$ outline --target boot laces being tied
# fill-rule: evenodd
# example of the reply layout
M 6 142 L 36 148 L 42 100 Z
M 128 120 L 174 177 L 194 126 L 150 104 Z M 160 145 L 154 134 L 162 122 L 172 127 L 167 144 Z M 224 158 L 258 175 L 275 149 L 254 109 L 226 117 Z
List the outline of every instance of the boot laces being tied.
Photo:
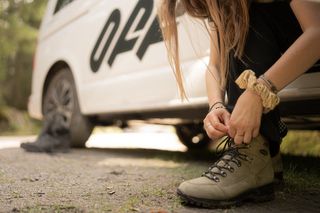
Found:
M 214 208 L 229 207 L 235 205 L 239 205 L 245 202 L 262 202 L 272 200 L 274 197 L 273 182 L 274 172 L 272 167 L 272 163 L 268 147 L 268 142 L 260 135 L 252 140 L 250 144 L 244 144 L 236 145 L 233 139 L 227 137 L 218 145 L 217 150 L 222 146 L 219 159 L 205 172 L 200 177 L 184 181 L 178 186 L 177 193 L 182 200 L 182 201 L 188 204 L 205 207 Z
M 232 174 L 234 171 L 234 167 L 230 164 L 233 163 L 238 167 L 241 167 L 241 161 L 243 160 L 248 162 L 249 158 L 246 154 L 239 152 L 239 150 L 244 149 L 248 149 L 249 145 L 244 144 L 240 145 L 237 146 L 234 142 L 234 140 L 228 136 L 220 142 L 216 149 L 218 154 L 219 158 L 212 166 L 210 166 L 208 170 L 201 175 L 205 177 L 206 177 L 216 182 L 220 182 L 219 176 L 222 177 L 226 177 L 227 175 L 228 174 L 224 171 L 226 170 L 230 171 Z M 223 148 L 220 152 L 219 149 L 223 144 Z

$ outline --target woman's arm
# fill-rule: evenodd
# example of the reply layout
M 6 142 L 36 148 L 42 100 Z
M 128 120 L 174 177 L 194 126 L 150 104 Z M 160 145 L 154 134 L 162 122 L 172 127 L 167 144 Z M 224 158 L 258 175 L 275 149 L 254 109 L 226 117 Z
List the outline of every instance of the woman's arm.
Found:
M 303 33 L 290 47 L 280 58 L 265 74 L 268 79 L 273 82 L 277 89 L 280 90 L 298 77 L 305 72 L 320 59 L 320 3 L 312 1 L 306 0 L 293 0 L 290 5 L 303 31 Z
M 288 49 L 270 69 L 266 71 L 265 76 L 275 85 L 278 90 L 282 89 L 291 82 L 309 69 L 316 61 L 320 59 L 320 3 L 318 2 L 306 0 L 293 0 L 291 3 L 291 7 L 297 18 L 302 28 L 303 33 Z M 260 97 L 252 91 L 246 90 L 239 98 L 233 111 L 230 120 L 228 133 L 234 140 L 236 144 L 246 143 L 250 143 L 252 138 L 258 135 L 261 122 L 262 108 L 262 102 Z
M 209 107 L 213 105 L 214 103 L 219 102 L 223 102 L 225 93 L 224 89 L 221 89 L 220 84 L 220 76 L 218 70 L 218 58 L 219 56 L 217 44 L 218 40 L 217 39 L 217 32 L 209 28 L 210 38 L 211 36 L 210 43 L 210 55 L 208 67 L 206 71 L 206 87 L 209 105 Z
M 209 31 L 211 39 L 210 40 L 210 57 L 207 71 L 206 72 L 206 86 L 209 105 L 210 109 L 214 104 L 214 107 L 207 115 L 204 120 L 204 127 L 209 137 L 213 139 L 219 138 L 227 134 L 230 116 L 230 113 L 224 108 L 220 108 L 224 106 L 221 103 L 217 104 L 214 103 L 220 102 L 224 103 L 225 90 L 220 85 L 220 78 L 218 70 L 219 69 L 218 64 L 218 52 L 217 45 L 218 43 L 216 31 L 210 27 Z

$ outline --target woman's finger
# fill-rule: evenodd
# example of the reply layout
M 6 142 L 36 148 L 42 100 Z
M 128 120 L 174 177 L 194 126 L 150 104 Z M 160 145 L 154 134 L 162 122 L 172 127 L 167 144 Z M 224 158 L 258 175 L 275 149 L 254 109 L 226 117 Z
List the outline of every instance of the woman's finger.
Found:
M 214 121 L 212 125 L 215 129 L 222 132 L 227 133 L 228 129 L 226 126 L 219 121 Z
M 226 133 L 227 133 L 228 129 L 219 119 L 218 116 L 214 115 L 212 116 L 210 116 L 208 117 L 208 121 L 213 127 L 219 131 Z
M 229 123 L 231 115 L 230 114 L 228 111 L 224 111 L 222 115 L 222 118 L 224 123 L 227 127 L 228 128 L 230 126 Z
M 221 137 L 225 135 L 225 133 L 220 131 L 216 129 L 211 125 L 209 125 L 211 124 L 207 125 L 205 129 L 210 139 L 216 139 Z
M 255 138 L 259 135 L 259 128 L 255 128 L 253 131 L 252 137 Z
M 239 145 L 243 143 L 245 134 L 244 132 L 237 131 L 235 135 L 234 140 L 235 144 L 238 144 Z
M 245 144 L 249 144 L 251 142 L 252 138 L 252 133 L 251 132 L 253 131 L 246 131 L 246 132 L 244 136 L 243 141 Z
M 228 133 L 231 138 L 235 138 L 236 132 L 235 128 L 233 126 L 229 126 Z

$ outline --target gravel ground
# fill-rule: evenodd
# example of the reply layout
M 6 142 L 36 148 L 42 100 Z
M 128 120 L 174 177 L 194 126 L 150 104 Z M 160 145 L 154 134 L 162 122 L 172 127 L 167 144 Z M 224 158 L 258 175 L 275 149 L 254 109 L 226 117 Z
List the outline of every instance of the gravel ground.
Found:
M 18 148 L 0 149 L 0 212 L 184 212 L 214 212 L 208 209 L 200 209 L 182 206 L 175 193 L 176 187 L 185 179 L 199 176 L 213 161 L 214 153 L 191 153 L 155 150 L 133 149 L 76 149 L 67 154 L 58 154 L 52 155 L 27 153 Z M 299 165 L 292 164 L 297 158 L 286 158 L 286 162 L 291 162 L 287 168 L 289 175 L 285 177 L 288 183 L 285 188 L 277 190 L 276 199 L 271 202 L 256 204 L 247 204 L 240 207 L 223 210 L 215 210 L 215 212 L 320 212 L 320 183 L 318 179 L 308 179 L 309 175 L 318 177 L 320 159 L 310 159 L 301 166 L 311 165 L 311 169 L 301 173 Z

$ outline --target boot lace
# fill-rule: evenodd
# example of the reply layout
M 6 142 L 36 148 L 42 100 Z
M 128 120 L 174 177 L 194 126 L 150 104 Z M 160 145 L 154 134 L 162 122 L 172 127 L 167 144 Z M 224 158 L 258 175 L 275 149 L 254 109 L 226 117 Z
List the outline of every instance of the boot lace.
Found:
M 247 161 L 249 160 L 248 156 L 244 154 L 239 152 L 239 150 L 244 149 L 248 149 L 249 145 L 246 145 L 236 146 L 232 138 L 231 138 L 227 136 L 224 140 L 220 142 L 216 149 L 218 154 L 219 158 L 214 164 L 210 166 L 208 170 L 201 175 L 205 177 L 206 177 L 216 182 L 219 182 L 220 180 L 218 176 L 224 177 L 228 176 L 227 175 L 226 171 L 230 171 L 232 173 L 234 172 L 234 168 L 231 163 L 234 163 L 236 166 L 241 167 L 241 160 Z M 222 145 L 223 143 L 223 147 L 221 151 L 218 151 Z

